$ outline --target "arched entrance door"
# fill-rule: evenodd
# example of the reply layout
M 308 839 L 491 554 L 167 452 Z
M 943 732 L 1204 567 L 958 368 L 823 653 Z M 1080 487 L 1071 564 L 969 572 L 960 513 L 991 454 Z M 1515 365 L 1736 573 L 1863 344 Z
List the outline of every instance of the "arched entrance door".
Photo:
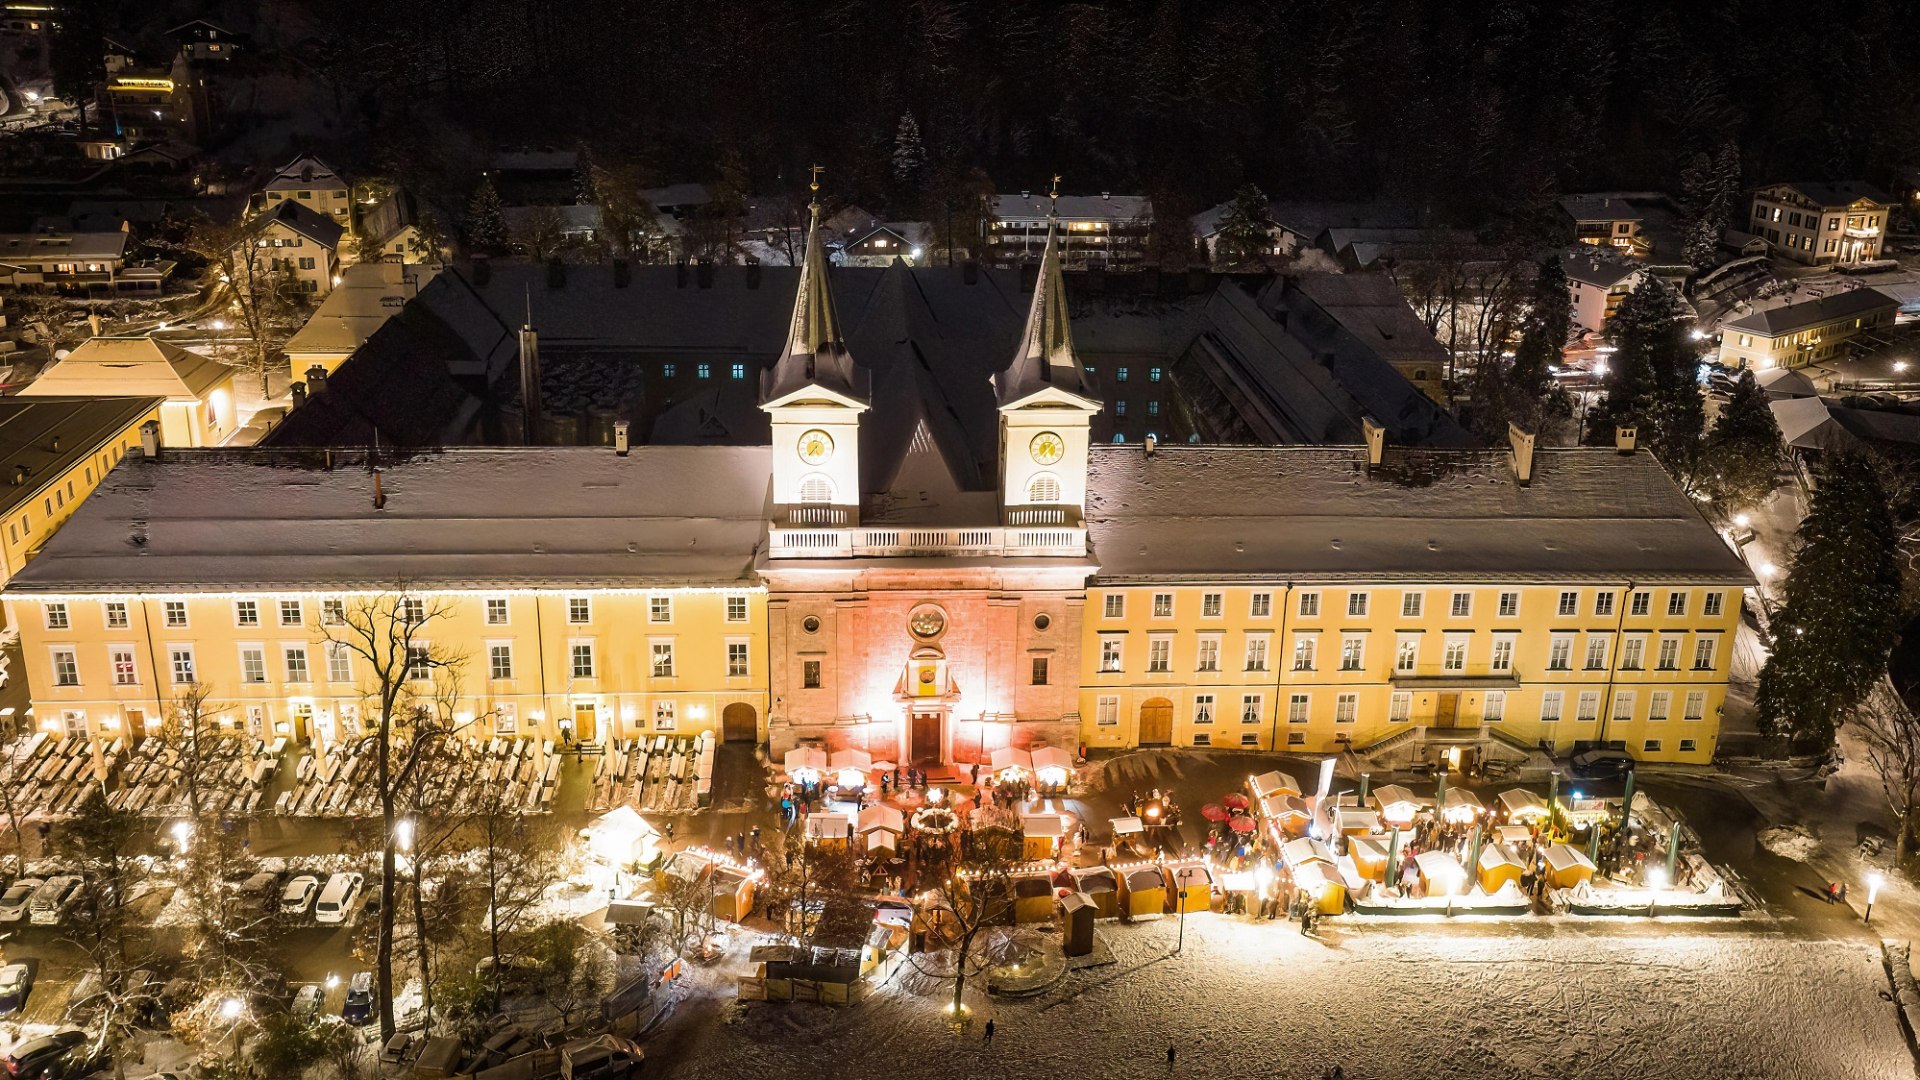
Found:
M 722 717 L 722 736 L 724 741 L 730 743 L 740 742 L 753 743 L 758 742 L 757 719 L 756 709 L 749 704 L 736 702 L 725 707 Z
M 1173 703 L 1163 696 L 1147 699 L 1140 707 L 1138 744 L 1142 746 L 1171 746 L 1173 711 Z

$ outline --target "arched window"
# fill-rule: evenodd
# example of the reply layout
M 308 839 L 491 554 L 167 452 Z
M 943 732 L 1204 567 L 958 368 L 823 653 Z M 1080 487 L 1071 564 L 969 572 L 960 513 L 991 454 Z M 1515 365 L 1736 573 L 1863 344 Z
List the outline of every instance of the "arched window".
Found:
M 1028 503 L 1045 504 L 1060 502 L 1060 485 L 1058 479 L 1050 474 L 1039 474 L 1030 481 L 1028 489 Z
M 800 502 L 807 504 L 831 504 L 833 500 L 834 485 L 828 477 L 817 473 L 803 478 L 800 488 Z
M 1112 437 L 1112 442 L 1116 444 L 1122 444 L 1126 441 L 1123 433 L 1117 433 Z

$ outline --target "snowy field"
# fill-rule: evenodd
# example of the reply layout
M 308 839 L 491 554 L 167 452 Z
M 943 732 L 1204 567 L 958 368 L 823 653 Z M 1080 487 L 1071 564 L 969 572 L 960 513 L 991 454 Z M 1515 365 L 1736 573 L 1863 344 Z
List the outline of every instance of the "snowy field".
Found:
M 992 1014 L 998 1030 L 990 1052 L 973 1036 L 956 1040 L 941 1023 L 940 1001 L 889 988 L 857 1008 L 769 1004 L 729 1005 L 720 1021 L 672 1039 L 662 1075 L 695 1080 L 766 1076 L 1127 1078 L 1169 1076 L 1164 1056 L 1170 1039 L 1179 1047 L 1177 1077 L 1316 1078 L 1337 1062 L 1349 1078 L 1592 1078 L 1664 1077 L 1912 1078 L 1916 1072 L 1891 1005 L 1880 996 L 1887 983 L 1877 950 L 1866 943 L 1797 941 L 1731 927 L 1711 931 L 1670 923 L 1643 937 L 1560 924 L 1525 934 L 1480 934 L 1463 925 L 1430 936 L 1411 928 L 1353 932 L 1334 928 L 1323 943 L 1303 939 L 1290 924 L 1253 925 L 1214 917 L 1189 919 L 1183 956 L 1169 959 L 1175 924 L 1102 927 L 1117 963 L 1069 975 L 1041 998 L 976 1003 L 976 1025 Z

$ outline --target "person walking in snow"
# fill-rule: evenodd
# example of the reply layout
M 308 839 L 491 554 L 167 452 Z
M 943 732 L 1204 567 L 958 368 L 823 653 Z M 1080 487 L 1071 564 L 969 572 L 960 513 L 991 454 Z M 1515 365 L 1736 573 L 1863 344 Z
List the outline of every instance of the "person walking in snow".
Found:
M 983 1044 L 990 1048 L 995 1032 L 995 1023 L 993 1019 L 989 1018 L 985 1025 L 983 1035 Z
M 1166 1054 L 1167 1066 L 1170 1073 L 1174 1069 L 1176 1062 L 1176 1046 L 1170 1041 Z

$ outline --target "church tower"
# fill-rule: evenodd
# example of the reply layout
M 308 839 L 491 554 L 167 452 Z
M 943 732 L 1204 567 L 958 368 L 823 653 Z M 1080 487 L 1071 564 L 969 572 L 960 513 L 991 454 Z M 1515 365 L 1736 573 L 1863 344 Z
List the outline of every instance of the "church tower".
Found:
M 797 526 L 839 527 L 857 525 L 861 501 L 859 458 L 859 421 L 868 407 L 865 373 L 855 367 L 842 338 L 829 285 L 829 264 L 820 238 L 819 169 L 816 165 L 812 184 L 811 219 L 792 319 L 782 354 L 762 378 L 760 407 L 769 414 L 772 430 L 774 520 Z
M 1085 505 L 1091 417 L 1102 409 L 1099 397 L 1073 349 L 1060 259 L 1057 213 L 1050 213 L 1047 238 L 1026 323 L 1012 364 L 994 378 L 1000 421 L 1000 488 L 1003 525 L 1077 524 L 1082 518 Z M 1057 201 L 1059 177 L 1049 197 Z

